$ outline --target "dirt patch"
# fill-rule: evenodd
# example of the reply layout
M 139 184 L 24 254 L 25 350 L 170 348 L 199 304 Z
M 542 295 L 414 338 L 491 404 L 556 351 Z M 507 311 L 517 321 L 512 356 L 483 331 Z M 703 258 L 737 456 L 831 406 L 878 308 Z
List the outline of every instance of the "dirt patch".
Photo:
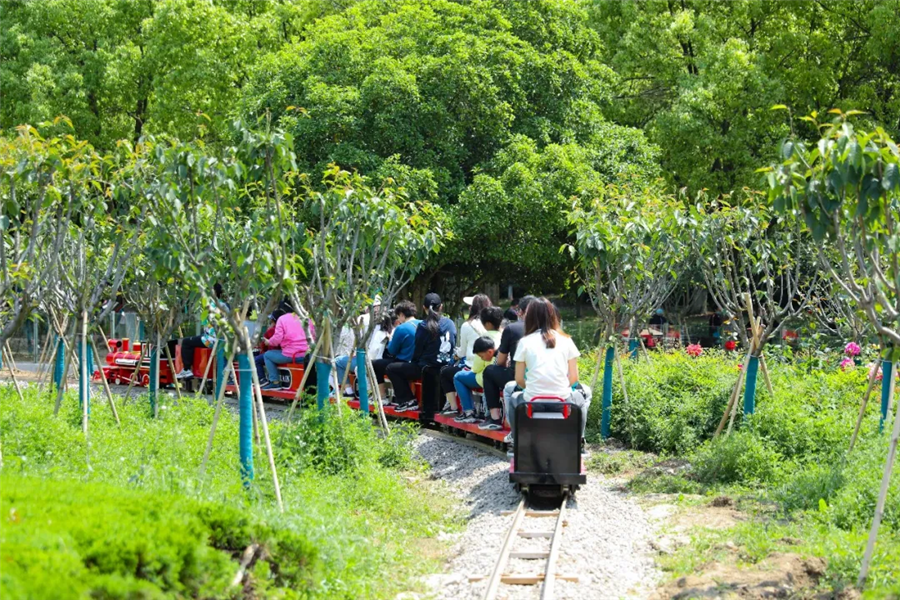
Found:
M 752 567 L 739 567 L 731 564 L 715 563 L 708 566 L 701 574 L 682 577 L 660 588 L 651 596 L 652 600 L 702 598 L 745 598 L 749 599 L 815 597 L 814 589 L 825 572 L 826 564 L 822 558 L 803 558 L 795 554 L 773 554 Z

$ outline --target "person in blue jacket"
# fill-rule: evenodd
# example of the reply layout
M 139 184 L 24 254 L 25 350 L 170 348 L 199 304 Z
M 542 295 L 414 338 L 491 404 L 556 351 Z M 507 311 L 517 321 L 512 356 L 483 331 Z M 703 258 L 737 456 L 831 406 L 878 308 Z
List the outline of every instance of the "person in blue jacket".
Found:
M 415 332 L 420 321 L 416 318 L 417 310 L 415 304 L 409 301 L 401 301 L 395 306 L 396 324 L 384 353 L 383 357 L 372 361 L 375 376 L 379 386 L 381 397 L 385 397 L 386 392 L 384 379 L 388 366 L 394 363 L 408 363 L 412 361 L 415 348 Z
M 394 362 L 387 367 L 386 374 L 393 386 L 395 402 L 398 406 L 396 410 L 400 412 L 418 408 L 418 403 L 410 385 L 410 380 L 422 378 L 423 369 L 430 368 L 439 369 L 452 363 L 456 344 L 456 327 L 452 320 L 442 314 L 442 300 L 437 293 L 427 293 L 424 299 L 423 306 L 425 312 L 424 318 L 416 327 L 414 343 L 414 350 L 411 362 Z

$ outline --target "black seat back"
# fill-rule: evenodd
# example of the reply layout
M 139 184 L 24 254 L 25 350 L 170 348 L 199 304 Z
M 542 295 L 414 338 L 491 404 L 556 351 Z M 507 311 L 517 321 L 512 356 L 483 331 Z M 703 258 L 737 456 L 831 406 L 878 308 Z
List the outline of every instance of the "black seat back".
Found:
M 516 409 L 514 441 L 515 471 L 520 473 L 565 474 L 578 474 L 581 470 L 581 421 L 583 413 L 577 405 L 568 402 L 548 401 L 536 401 L 520 404 Z M 530 417 L 528 407 L 532 408 Z

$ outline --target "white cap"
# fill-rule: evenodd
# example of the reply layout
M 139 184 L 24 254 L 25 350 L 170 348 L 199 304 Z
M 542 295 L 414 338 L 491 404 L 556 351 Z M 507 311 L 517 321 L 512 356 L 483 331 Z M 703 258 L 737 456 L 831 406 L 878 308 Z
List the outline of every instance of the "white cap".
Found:
M 463 302 L 467 305 L 470 306 L 473 304 L 474 296 L 467 296 L 463 298 Z

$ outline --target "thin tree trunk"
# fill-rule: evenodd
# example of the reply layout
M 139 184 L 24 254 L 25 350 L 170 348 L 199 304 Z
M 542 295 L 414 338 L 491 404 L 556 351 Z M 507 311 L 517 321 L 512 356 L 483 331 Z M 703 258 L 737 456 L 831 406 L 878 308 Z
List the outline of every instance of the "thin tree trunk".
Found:
M 306 368 L 297 391 L 296 392 L 287 416 L 286 418 L 284 431 L 286 431 L 286 427 L 290 424 L 292 416 L 299 399 L 302 394 L 311 369 L 310 368 Z M 321 336 L 319 340 L 315 345 L 308 364 L 310 365 L 314 365 L 323 340 Z
M 861 571 L 856 585 L 861 591 L 865 584 L 874 550 L 881 521 L 883 517 L 885 505 L 891 479 L 892 471 L 896 457 L 898 442 L 900 438 L 900 403 L 897 403 L 898 409 L 895 418 L 879 494 L 867 543 L 861 567 Z M 896 380 L 892 373 L 889 389 L 889 405 L 893 398 Z
M 739 374 L 738 380 L 735 383 L 728 403 L 718 426 L 714 434 L 713 439 L 716 439 L 723 429 L 732 411 L 737 399 L 744 375 L 743 369 Z M 749 351 L 745 358 L 744 364 L 749 360 L 750 353 Z
M 627 391 L 624 378 L 623 369 L 620 356 L 618 352 L 615 352 L 615 359 L 616 363 L 622 391 L 624 403 L 627 404 L 628 400 Z
M 851 439 L 848 453 L 852 451 L 855 445 L 868 402 L 875 385 L 877 377 L 877 373 L 880 368 L 882 359 L 879 357 L 869 375 L 868 385 L 864 395 L 858 416 Z
M 88 319 L 87 310 L 83 310 L 81 328 L 82 332 L 81 337 L 81 363 L 79 367 L 79 383 L 82 401 L 82 409 L 83 431 L 86 436 L 88 432 L 89 409 L 90 399 L 89 401 L 90 385 L 88 367 L 89 362 L 87 351 L 87 323 Z
M 98 363 L 98 369 L 100 373 L 103 386 L 111 411 L 116 421 L 117 425 L 121 425 L 121 424 L 110 388 L 101 363 L 99 353 L 96 347 L 96 344 L 92 344 L 93 353 Z

